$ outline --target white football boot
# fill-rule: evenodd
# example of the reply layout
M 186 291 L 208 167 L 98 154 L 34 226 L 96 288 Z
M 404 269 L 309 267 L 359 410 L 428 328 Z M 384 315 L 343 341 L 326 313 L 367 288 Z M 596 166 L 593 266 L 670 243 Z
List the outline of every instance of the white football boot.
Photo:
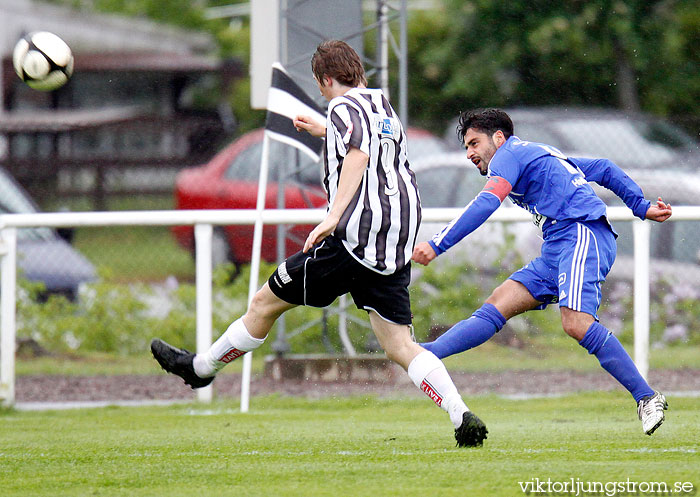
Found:
M 664 422 L 665 416 L 664 412 L 668 407 L 665 396 L 659 392 L 655 392 L 654 396 L 648 396 L 641 399 L 638 403 L 638 414 L 639 418 L 642 422 L 644 432 L 648 435 L 650 435 Z

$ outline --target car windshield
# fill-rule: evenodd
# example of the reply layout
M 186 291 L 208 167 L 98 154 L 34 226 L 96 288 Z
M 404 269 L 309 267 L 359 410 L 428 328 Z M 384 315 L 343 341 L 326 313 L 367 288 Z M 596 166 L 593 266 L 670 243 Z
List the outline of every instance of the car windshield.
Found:
M 564 136 L 569 143 L 579 143 L 582 151 L 589 151 L 599 156 L 606 157 L 615 162 L 634 162 L 641 166 L 665 163 L 673 160 L 675 153 L 668 146 L 650 141 L 643 136 L 631 122 L 623 120 L 600 120 L 593 121 L 583 120 L 562 121 L 552 125 Z
M 5 170 L 0 168 L 0 213 L 12 214 L 15 213 L 34 213 L 38 212 L 36 207 L 17 184 L 14 180 Z M 17 231 L 18 240 L 47 240 L 53 238 L 52 231 L 47 228 L 24 228 Z
M 695 169 L 698 165 L 682 159 L 681 155 L 698 148 L 692 139 L 676 128 L 663 122 L 615 118 L 594 119 L 575 118 L 554 120 L 547 122 L 523 122 L 516 124 L 515 132 L 521 139 L 545 143 L 558 147 L 566 154 L 593 157 L 605 157 L 625 168 L 653 168 L 668 164 L 681 169 Z
M 416 172 L 416 179 L 419 189 L 422 207 L 426 208 L 449 207 L 464 207 L 480 192 L 484 184 L 484 180 L 476 170 L 472 171 L 462 167 L 448 166 L 435 166 Z
M 287 181 L 291 180 L 306 184 L 320 185 L 321 177 L 321 167 L 320 162 L 316 162 L 306 155 L 295 148 L 275 140 L 270 140 L 270 152 L 268 179 L 275 182 L 279 181 L 284 164 Z M 262 155 L 262 142 L 257 142 L 238 154 L 226 170 L 225 177 L 231 180 L 258 182 Z
M 446 144 L 441 140 L 433 136 L 427 135 L 422 135 L 414 136 L 410 134 L 408 136 L 408 152 L 409 162 L 419 158 L 444 153 L 447 149 Z
M 562 138 L 547 127 L 541 124 L 526 122 L 514 122 L 514 134 L 518 137 L 523 140 L 551 145 L 561 149 L 564 148 Z

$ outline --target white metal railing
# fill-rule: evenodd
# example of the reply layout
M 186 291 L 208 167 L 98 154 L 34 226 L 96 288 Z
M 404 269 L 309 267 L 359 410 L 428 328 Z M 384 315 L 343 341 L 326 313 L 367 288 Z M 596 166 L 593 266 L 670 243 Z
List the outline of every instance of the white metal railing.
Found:
M 265 224 L 313 224 L 321 222 L 325 209 L 297 209 L 283 210 L 273 209 L 260 211 L 246 210 L 127 211 L 67 213 L 0 214 L 0 401 L 6 405 L 14 405 L 15 396 L 16 287 L 16 271 L 17 229 L 36 227 L 67 227 L 149 225 L 153 226 L 194 225 L 196 242 L 196 318 L 197 352 L 205 351 L 212 344 L 212 273 L 211 246 L 213 225 L 232 225 L 255 224 L 258 220 Z M 649 245 L 650 225 L 635 218 L 629 210 L 623 207 L 610 207 L 607 216 L 613 221 L 634 221 L 635 272 L 634 297 L 635 363 L 645 378 L 648 370 L 649 314 Z M 423 209 L 423 222 L 447 222 L 462 213 L 462 208 Z M 508 222 L 529 221 L 530 217 L 524 210 L 501 208 L 489 218 L 488 222 Z M 700 220 L 700 206 L 675 207 L 671 221 Z M 197 391 L 199 401 L 210 401 L 212 397 L 211 386 Z

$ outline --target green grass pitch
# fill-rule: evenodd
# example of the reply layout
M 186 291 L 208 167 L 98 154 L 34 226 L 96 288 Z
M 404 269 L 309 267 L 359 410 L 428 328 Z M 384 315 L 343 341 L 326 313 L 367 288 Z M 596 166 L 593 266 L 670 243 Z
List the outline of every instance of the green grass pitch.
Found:
M 687 483 L 686 491 L 672 495 L 695 495 L 700 484 L 700 398 L 670 396 L 666 422 L 651 438 L 642 433 L 634 404 L 626 392 L 577 394 L 558 398 L 510 400 L 490 395 L 468 399 L 468 404 L 486 423 L 491 433 L 482 448 L 462 449 L 454 448 L 453 430 L 447 415 L 423 398 L 379 399 L 372 397 L 333 398 L 313 400 L 275 396 L 251 399 L 251 412 L 241 415 L 235 402 L 131 408 L 118 407 L 44 412 L 0 411 L 0 495 L 5 497 L 80 496 L 336 496 L 526 496 L 519 482 L 572 482 L 665 482 L 671 490 L 676 483 Z M 602 493 L 580 495 L 619 495 Z

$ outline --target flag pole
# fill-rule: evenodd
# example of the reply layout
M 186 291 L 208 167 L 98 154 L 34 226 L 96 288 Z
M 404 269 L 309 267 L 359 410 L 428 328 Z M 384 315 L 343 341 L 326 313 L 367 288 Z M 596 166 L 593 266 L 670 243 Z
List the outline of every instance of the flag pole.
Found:
M 251 257 L 248 303 L 249 307 L 255 294 L 258 290 L 258 281 L 260 265 L 263 230 L 263 213 L 266 201 L 270 148 L 270 140 L 273 138 L 298 148 L 318 160 L 318 154 L 310 149 L 308 144 L 298 138 L 298 132 L 294 129 L 292 121 L 296 115 L 303 115 L 318 116 L 317 119 L 325 120 L 321 110 L 287 74 L 283 67 L 278 63 L 273 63 L 272 70 L 271 87 L 268 92 L 267 113 L 260 166 L 254 235 Z M 252 350 L 243 355 L 243 368 L 241 382 L 241 413 L 249 411 L 250 386 L 252 359 Z M 323 141 L 318 139 L 318 150 L 322 147 Z
M 259 177 L 256 211 L 257 216 L 254 227 L 254 234 L 251 258 L 248 303 L 248 307 L 258 289 L 258 280 L 260 264 L 263 227 L 263 221 L 262 214 L 265 207 L 269 164 L 269 137 L 265 132 L 263 141 L 261 163 Z M 240 409 L 242 413 L 248 412 L 249 408 L 250 388 L 252 357 L 253 352 L 251 351 L 243 355 L 243 368 L 241 382 L 241 400 Z

